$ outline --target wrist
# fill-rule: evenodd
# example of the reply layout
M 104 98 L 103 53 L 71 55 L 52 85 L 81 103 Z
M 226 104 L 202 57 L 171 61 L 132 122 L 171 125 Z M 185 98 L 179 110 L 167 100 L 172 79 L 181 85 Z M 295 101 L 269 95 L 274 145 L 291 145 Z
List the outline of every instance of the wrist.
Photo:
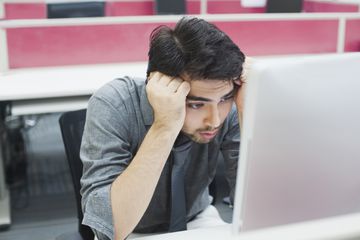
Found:
M 159 121 L 155 119 L 153 123 L 152 128 L 157 131 L 162 132 L 166 134 L 175 135 L 176 137 L 179 133 L 182 127 L 182 124 L 177 123 L 169 120 L 170 121 Z

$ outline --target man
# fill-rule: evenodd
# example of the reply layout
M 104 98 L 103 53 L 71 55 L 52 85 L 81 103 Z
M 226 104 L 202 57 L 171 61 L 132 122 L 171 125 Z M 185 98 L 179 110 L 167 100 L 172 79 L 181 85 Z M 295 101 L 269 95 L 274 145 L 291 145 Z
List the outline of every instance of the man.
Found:
M 239 145 L 239 130 L 238 115 L 234 102 L 241 108 L 241 77 L 245 56 L 227 35 L 208 22 L 195 18 L 182 18 L 174 29 L 164 26 L 159 27 L 152 32 L 150 46 L 147 80 L 137 80 L 127 77 L 115 80 L 104 86 L 93 95 L 89 102 L 81 150 L 81 156 L 84 166 L 82 181 L 82 201 L 84 216 L 83 223 L 91 227 L 99 239 L 125 239 L 131 232 L 148 233 L 184 230 L 191 227 L 217 225 L 220 221 L 200 221 L 208 215 L 219 217 L 209 198 L 208 187 L 214 177 L 219 154 L 222 154 L 225 161 L 226 171 L 231 190 L 230 197 L 233 201 Z

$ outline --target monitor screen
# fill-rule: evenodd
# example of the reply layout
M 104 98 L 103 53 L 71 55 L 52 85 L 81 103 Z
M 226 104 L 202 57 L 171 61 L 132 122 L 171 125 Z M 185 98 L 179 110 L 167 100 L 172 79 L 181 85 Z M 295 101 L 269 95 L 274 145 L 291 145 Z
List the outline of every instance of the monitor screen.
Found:
M 99 17 L 104 16 L 105 12 L 104 11 L 104 2 L 101 2 L 95 1 L 93 2 L 84 2 L 52 3 L 48 3 L 47 6 L 47 14 L 48 18 L 67 18 L 88 17 Z
M 340 54 L 267 59 L 255 61 L 250 71 L 246 96 L 237 180 L 233 220 L 233 227 L 238 231 L 252 230 L 267 227 L 360 212 L 360 108 L 360 53 Z
M 186 4 L 185 0 L 156 0 L 155 3 L 155 10 L 156 14 L 162 15 L 173 14 L 186 14 Z
M 284 13 L 301 12 L 302 10 L 303 0 L 267 0 L 266 8 L 266 12 L 269 13 Z

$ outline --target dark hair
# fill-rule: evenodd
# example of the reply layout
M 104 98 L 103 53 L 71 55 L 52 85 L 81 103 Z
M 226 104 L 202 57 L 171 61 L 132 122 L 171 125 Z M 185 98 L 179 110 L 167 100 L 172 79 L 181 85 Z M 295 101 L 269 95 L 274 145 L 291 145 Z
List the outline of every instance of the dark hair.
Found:
M 214 25 L 202 19 L 195 18 L 183 17 L 176 25 L 174 30 L 167 26 L 160 26 L 154 29 L 150 37 L 150 49 L 148 54 L 149 58 L 147 73 L 147 78 L 151 72 L 158 71 L 170 76 L 177 77 L 181 76 L 185 74 L 192 79 L 208 79 L 231 80 L 239 79 L 242 72 L 242 67 L 245 57 L 236 44 L 223 32 Z

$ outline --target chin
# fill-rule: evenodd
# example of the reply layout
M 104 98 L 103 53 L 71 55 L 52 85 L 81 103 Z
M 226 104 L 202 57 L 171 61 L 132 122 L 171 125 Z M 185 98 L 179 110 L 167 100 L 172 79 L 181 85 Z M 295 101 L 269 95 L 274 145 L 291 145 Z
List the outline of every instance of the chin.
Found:
M 199 134 L 193 134 L 187 133 L 183 131 L 182 132 L 182 133 L 189 137 L 192 141 L 200 144 L 206 144 L 214 140 L 215 139 L 215 135 L 213 138 L 209 139 L 203 137 Z
M 188 137 L 192 138 L 190 139 L 193 141 L 200 144 L 206 144 L 212 141 L 214 138 L 210 139 L 205 139 L 199 136 L 195 136 L 193 135 Z

